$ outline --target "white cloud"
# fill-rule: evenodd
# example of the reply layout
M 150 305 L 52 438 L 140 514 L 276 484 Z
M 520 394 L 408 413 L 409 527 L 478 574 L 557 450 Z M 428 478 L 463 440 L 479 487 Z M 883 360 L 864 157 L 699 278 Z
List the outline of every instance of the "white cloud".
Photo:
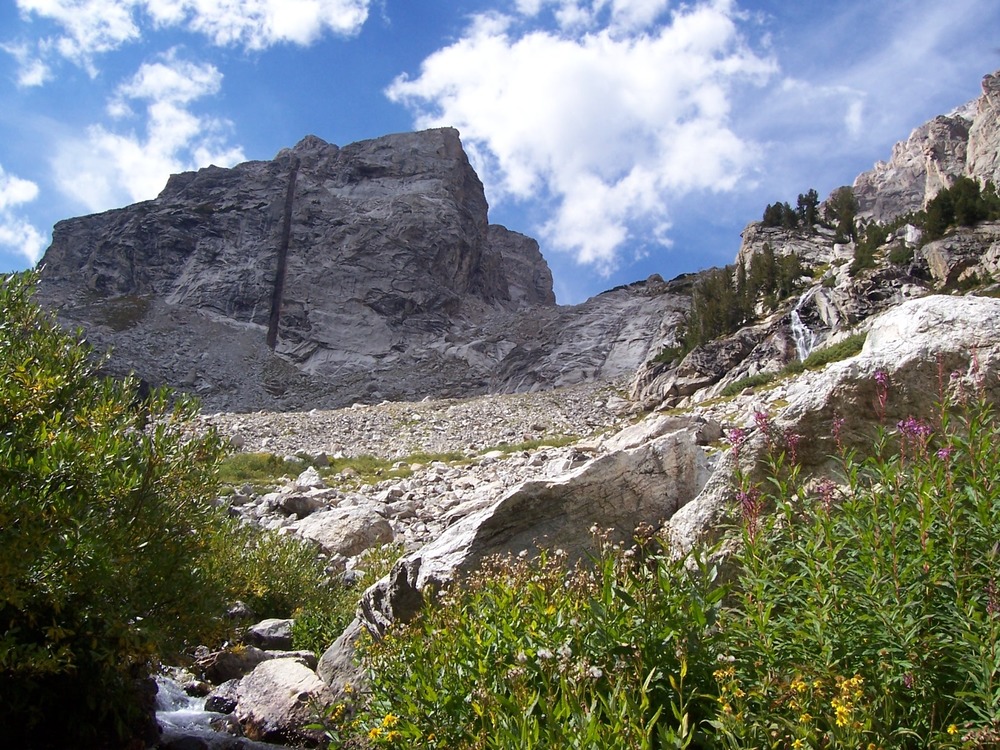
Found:
M 132 78 L 119 87 L 108 108 L 112 115 L 121 119 L 135 118 L 130 102 L 144 103 L 144 132 L 114 132 L 101 125 L 90 126 L 85 137 L 67 140 L 59 146 L 53 165 L 59 189 L 92 211 L 98 211 L 129 202 L 153 198 L 162 190 L 170 174 L 212 164 L 228 166 L 246 159 L 241 148 L 226 143 L 230 127 L 227 121 L 194 113 L 190 105 L 198 99 L 216 93 L 221 86 L 222 76 L 214 66 L 181 60 L 171 51 L 155 62 L 144 64 Z
M 201 0 L 146 0 L 142 4 L 155 21 L 163 25 L 183 25 L 194 31 L 204 34 L 220 45 L 239 44 L 249 49 L 262 49 L 279 43 L 310 44 L 326 32 L 343 35 L 352 35 L 358 32 L 367 19 L 370 0 L 233 0 L 229 2 L 208 3 Z
M 0 44 L 0 49 L 13 56 L 18 66 L 18 85 L 24 87 L 40 86 L 52 78 L 51 70 L 41 58 L 37 56 L 33 47 L 24 43 L 18 44 Z
M 8 48 L 21 65 L 21 79 L 25 81 L 44 80 L 49 58 L 54 52 L 84 67 L 92 76 L 96 74 L 95 57 L 141 38 L 148 25 L 156 27 L 178 27 L 207 36 L 213 43 L 223 46 L 235 45 L 256 51 L 281 43 L 309 45 L 328 32 L 348 36 L 358 32 L 367 19 L 370 0 L 227 0 L 220 2 L 201 0 L 16 0 L 23 15 L 51 21 L 59 29 L 56 35 L 38 38 L 30 48 L 22 43 L 19 54 Z
M 0 165 L 0 247 L 9 248 L 21 254 L 33 264 L 39 259 L 47 243 L 47 238 L 26 220 L 13 210 L 16 206 L 36 200 L 38 193 L 38 186 L 32 182 L 6 173 Z
M 521 16 L 479 16 L 461 39 L 424 60 L 418 78 L 399 77 L 386 94 L 414 110 L 418 127 L 457 126 L 494 199 L 551 199 L 555 204 L 553 217 L 541 228 L 543 240 L 606 273 L 614 269 L 624 243 L 642 231 L 646 240 L 658 242 L 669 219 L 670 197 L 693 191 L 731 190 L 755 163 L 757 148 L 736 135 L 729 122 L 732 88 L 747 83 L 763 83 L 775 70 L 774 63 L 751 50 L 741 35 L 730 2 L 707 2 L 684 7 L 661 21 L 664 3 L 653 0 L 573 2 L 569 0 L 520 0 Z M 591 26 L 581 30 L 547 31 L 532 20 L 549 5 L 557 17 Z

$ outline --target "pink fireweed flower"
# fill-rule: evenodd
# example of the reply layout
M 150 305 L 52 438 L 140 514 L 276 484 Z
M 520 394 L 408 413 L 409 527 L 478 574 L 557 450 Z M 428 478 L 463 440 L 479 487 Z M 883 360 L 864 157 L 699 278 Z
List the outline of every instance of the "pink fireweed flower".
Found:
M 883 369 L 877 369 L 874 375 L 876 385 L 877 413 L 880 421 L 884 421 L 889 388 L 889 374 Z
M 786 430 L 784 434 L 785 443 L 788 451 L 788 457 L 792 465 L 797 464 L 797 451 L 798 445 L 801 439 L 801 435 L 790 430 Z
M 948 446 L 938 450 L 936 454 L 939 459 L 943 461 L 948 461 L 954 449 L 950 446 Z
M 817 487 L 817 492 L 821 501 L 825 511 L 829 514 L 833 501 L 837 486 L 831 479 L 826 478 L 821 481 Z
M 839 452 L 843 452 L 843 447 L 842 432 L 845 425 L 846 421 L 843 417 L 837 417 L 833 419 L 832 428 L 833 435 Z
M 932 429 L 928 423 L 910 416 L 906 420 L 902 420 L 897 423 L 897 427 L 904 436 L 921 441 L 925 441 L 932 433 Z
M 747 438 L 747 432 L 743 429 L 739 427 L 734 427 L 726 433 L 726 439 L 732 448 L 734 458 L 738 459 L 740 454 L 741 449 Z
M 762 504 L 759 489 L 754 486 L 746 490 L 742 489 L 737 492 L 737 501 L 740 506 L 742 518 L 751 540 L 755 538 Z

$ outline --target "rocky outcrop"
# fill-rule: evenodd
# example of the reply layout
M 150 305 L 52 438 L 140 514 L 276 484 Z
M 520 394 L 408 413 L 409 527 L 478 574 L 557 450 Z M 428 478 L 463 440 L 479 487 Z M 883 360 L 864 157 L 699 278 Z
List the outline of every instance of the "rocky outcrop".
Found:
M 908 212 L 921 210 L 940 189 L 950 186 L 952 179 L 965 171 L 970 122 L 965 111 L 951 116 L 940 116 L 916 129 L 905 142 L 897 143 L 888 162 L 878 162 L 872 170 L 861 175 L 854 182 L 853 189 L 859 205 L 859 214 L 883 221 Z
M 765 245 L 774 252 L 776 257 L 796 255 L 803 266 L 807 268 L 813 268 L 842 259 L 849 259 L 852 255 L 852 248 L 846 245 L 834 243 L 835 231 L 818 225 L 813 229 L 792 230 L 779 227 L 768 227 L 760 222 L 750 222 L 741 234 L 741 246 L 735 261 L 737 265 L 741 263 L 749 270 L 754 257 L 764 252 Z
M 966 282 L 993 280 L 1000 278 L 1000 222 L 983 222 L 975 226 L 952 233 L 942 239 L 931 242 L 920 248 L 919 255 L 927 264 L 934 281 L 941 287 L 954 288 Z
M 1000 173 L 1000 75 L 994 73 L 983 78 L 981 97 L 949 114 L 940 116 L 914 130 L 906 141 L 897 143 L 888 162 L 877 162 L 873 169 L 858 176 L 852 188 L 859 205 L 859 216 L 884 222 L 902 214 L 922 209 L 942 188 L 950 186 L 956 176 L 965 175 L 983 182 L 990 180 L 997 184 Z
M 611 377 L 635 368 L 645 358 L 664 319 L 677 323 L 685 299 L 657 278 L 570 308 L 555 307 L 551 274 L 534 240 L 487 221 L 486 196 L 453 128 L 384 137 L 339 148 L 311 135 L 269 161 L 248 162 L 227 170 L 215 167 L 173 176 L 157 199 L 115 211 L 59 222 L 44 260 L 39 295 L 67 324 L 84 327 L 93 345 L 114 350 L 109 367 L 114 374 L 133 371 L 147 382 L 195 392 L 214 410 L 285 409 L 527 390 Z
M 982 180 L 990 180 L 996 185 L 1000 185 L 1000 71 L 984 77 L 982 84 L 983 94 L 976 102 L 976 110 L 969 134 L 967 153 L 967 173 Z

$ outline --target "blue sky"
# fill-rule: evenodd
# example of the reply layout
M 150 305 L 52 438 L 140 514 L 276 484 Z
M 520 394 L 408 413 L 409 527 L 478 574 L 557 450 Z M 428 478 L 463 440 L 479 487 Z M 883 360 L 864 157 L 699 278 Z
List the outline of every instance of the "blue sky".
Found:
M 1000 68 L 1000 4 L 994 0 L 829 0 L 823 3 L 780 0 L 468 0 L 0 0 L 0 272 L 28 268 L 47 247 L 55 221 L 156 197 L 171 172 L 271 157 L 309 133 L 340 145 L 389 133 L 441 125 L 456 126 L 487 189 L 492 221 L 536 237 L 552 269 L 559 302 L 573 303 L 616 285 L 659 273 L 665 277 L 733 261 L 744 223 L 760 216 L 765 205 L 816 188 L 822 197 L 889 155 L 893 144 L 921 123 L 979 96 L 981 76 Z

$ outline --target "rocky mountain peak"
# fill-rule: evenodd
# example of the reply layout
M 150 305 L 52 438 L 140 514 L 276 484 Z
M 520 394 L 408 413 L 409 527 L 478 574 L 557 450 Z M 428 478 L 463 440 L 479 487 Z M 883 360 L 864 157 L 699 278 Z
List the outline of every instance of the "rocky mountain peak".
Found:
M 133 371 L 151 383 L 197 391 L 212 408 L 244 409 L 337 406 L 357 401 L 470 395 L 486 391 L 536 388 L 620 375 L 643 361 L 653 338 L 638 326 L 657 332 L 664 316 L 674 321 L 684 306 L 674 294 L 642 295 L 627 291 L 577 308 L 556 308 L 549 269 L 535 240 L 501 226 L 490 226 L 484 190 L 453 127 L 391 135 L 338 147 L 310 134 L 269 161 L 250 161 L 226 170 L 215 166 L 173 176 L 156 199 L 113 211 L 59 222 L 44 259 L 40 295 L 69 324 L 83 326 L 98 348 L 112 347 L 112 371 Z
M 990 180 L 997 182 L 1000 177 L 1000 162 L 997 155 L 1000 144 L 1000 72 L 984 76 L 981 97 L 945 115 L 941 115 L 915 129 L 907 140 L 896 144 L 889 160 L 877 162 L 873 169 L 858 176 L 852 186 L 859 205 L 859 216 L 884 222 L 898 215 L 922 209 L 942 188 L 949 187 L 955 176 L 964 175 L 983 181 Z

